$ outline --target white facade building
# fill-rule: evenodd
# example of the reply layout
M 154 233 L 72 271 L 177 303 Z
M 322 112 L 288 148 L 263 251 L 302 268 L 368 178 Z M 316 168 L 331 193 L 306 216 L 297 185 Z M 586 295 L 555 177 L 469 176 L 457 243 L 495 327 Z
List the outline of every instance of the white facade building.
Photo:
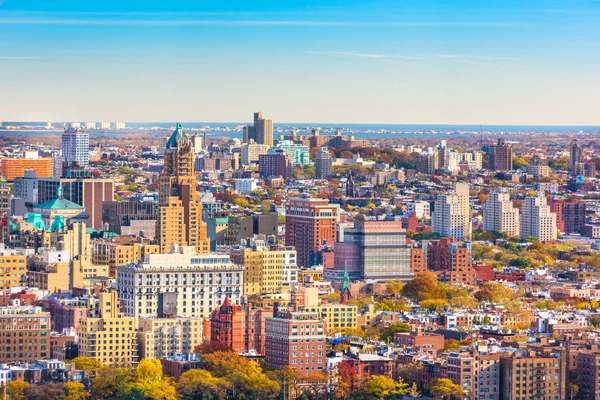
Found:
M 522 239 L 528 236 L 537 237 L 540 242 L 553 241 L 557 239 L 557 223 L 556 214 L 551 212 L 551 208 L 547 203 L 546 197 L 542 193 L 538 193 L 534 196 L 530 196 L 526 197 L 521 214 L 520 229 L 520 235 Z
M 510 199 L 510 195 L 506 189 L 501 190 L 490 194 L 485 203 L 483 214 L 483 226 L 485 231 L 490 231 L 505 232 L 511 236 L 519 236 L 520 232 L 519 217 L 519 210 L 515 207 Z
M 64 132 L 62 136 L 62 156 L 66 162 L 70 165 L 77 162 L 79 166 L 85 167 L 89 166 L 89 135 L 78 123 L 72 123 Z
M 432 228 L 433 232 L 439 233 L 441 237 L 455 238 L 461 240 L 471 240 L 472 233 L 471 216 L 471 210 L 469 200 L 469 194 L 470 188 L 468 183 L 455 183 L 454 190 L 446 194 L 438 195 L 435 205 L 432 223 Z
M 156 317 L 158 313 L 159 293 L 177 293 L 176 315 L 209 318 L 212 311 L 221 305 L 226 297 L 234 304 L 240 304 L 243 294 L 243 266 L 232 264 L 228 255 L 205 254 L 201 255 L 195 254 L 195 248 L 191 246 L 179 246 L 173 245 L 170 254 L 148 254 L 142 263 L 133 263 L 117 268 L 118 299 L 126 316 L 137 317 Z

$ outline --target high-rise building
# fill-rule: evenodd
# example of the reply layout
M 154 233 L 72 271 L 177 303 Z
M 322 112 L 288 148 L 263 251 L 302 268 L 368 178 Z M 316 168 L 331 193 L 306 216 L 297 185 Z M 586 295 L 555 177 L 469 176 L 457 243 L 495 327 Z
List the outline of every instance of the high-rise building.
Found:
M 26 305 L 20 305 L 17 299 L 9 306 L 0 307 L 0 341 L 2 349 L 0 352 L 0 364 L 33 362 L 37 360 L 50 358 L 50 336 L 51 328 L 50 313 L 43 312 L 41 307 Z
M 267 317 L 265 333 L 266 341 L 266 363 L 270 368 L 281 369 L 288 367 L 305 376 L 324 372 L 326 368 L 326 321 L 319 318 L 317 313 L 291 312 L 280 312 L 272 317 Z
M 470 188 L 468 183 L 455 183 L 453 191 L 445 194 L 438 195 L 435 204 L 432 225 L 432 231 L 438 233 L 443 237 L 455 238 L 461 240 L 470 240 L 472 229 L 471 219 L 470 196 L 469 194 Z
M 113 292 L 104 292 L 99 294 L 99 299 L 95 304 L 96 309 L 81 319 L 77 332 L 79 339 L 79 355 L 96 359 L 104 365 L 123 367 L 133 367 L 137 362 L 138 358 L 136 334 L 136 319 L 124 316 L 119 310 L 119 306 L 117 302 L 117 294 Z
M 205 254 L 196 254 L 193 246 L 178 247 L 174 244 L 173 252 L 165 254 L 147 254 L 143 262 L 131 263 L 117 268 L 117 283 L 120 302 L 126 315 L 134 317 L 158 317 L 160 311 L 165 308 L 165 302 L 172 304 L 173 309 L 165 314 L 184 316 L 196 316 L 208 318 L 214 309 L 222 304 L 226 296 L 233 304 L 240 304 L 243 294 L 243 266 L 232 264 L 228 255 Z
M 210 248 L 206 225 L 202 220 L 202 207 L 201 196 L 197 189 L 196 177 L 194 169 L 194 154 L 191 142 L 179 123 L 166 145 L 164 156 L 164 169 L 160 177 L 158 228 L 157 236 L 162 252 L 167 253 L 173 244 L 184 246 L 195 246 L 197 253 L 201 254 L 209 252 Z
M 11 198 L 10 189 L 4 176 L 0 175 L 0 243 L 4 243 L 8 237 L 9 233 L 9 220 L 11 216 L 11 206 L 10 208 Z
M 116 122 L 115 125 L 115 130 L 122 130 L 126 128 L 126 123 L 124 122 Z
M 557 239 L 557 225 L 556 214 L 551 212 L 551 208 L 547 203 L 546 197 L 541 193 L 538 193 L 534 196 L 530 196 L 526 197 L 522 210 L 520 220 L 520 233 L 521 239 L 530 236 L 537 237 L 540 242 L 553 241 Z
M 262 112 L 255 112 L 254 115 L 254 126 L 247 126 L 243 128 L 243 143 L 250 143 L 250 140 L 254 140 L 255 143 L 268 145 L 269 147 L 273 146 L 273 119 L 264 119 L 262 116 Z
M 296 250 L 290 247 L 287 248 L 269 247 L 264 240 L 253 238 L 247 241 L 247 245 L 233 246 L 230 251 L 231 259 L 234 264 L 243 265 L 247 268 L 244 271 L 244 294 L 247 296 L 264 293 L 281 293 L 283 287 L 289 288 L 298 282 L 298 268 L 296 262 Z
M 82 167 L 86 167 L 89 166 L 89 134 L 77 123 L 71 123 L 62 135 L 62 156 L 67 164 L 68 165 L 78 165 Z
M 268 178 L 281 177 L 287 181 L 292 177 L 292 171 L 291 156 L 286 153 L 284 149 L 278 149 L 273 153 L 259 155 L 259 172 L 262 178 Z
M 556 214 L 557 227 L 558 231 L 568 234 L 578 234 L 582 233 L 586 222 L 586 203 L 583 201 L 553 201 L 550 206 L 552 212 Z
M 106 130 L 111 129 L 111 123 L 109 122 L 101 122 L 100 125 L 100 129 Z
M 432 241 L 427 245 L 427 269 L 437 274 L 439 280 L 453 284 L 465 284 L 472 285 L 476 284 L 476 271 L 472 268 L 471 255 L 471 243 L 458 241 L 457 239 L 445 238 Z
M 582 149 L 579 145 L 577 140 L 576 139 L 571 142 L 570 147 L 570 170 L 574 172 L 576 169 L 576 163 L 580 162 L 582 157 Z
M 329 204 L 329 200 L 323 199 L 301 198 L 292 198 L 287 200 L 286 209 L 286 233 L 285 242 L 286 246 L 295 246 L 298 260 L 297 265 L 301 267 L 310 267 L 311 252 L 315 247 L 323 244 L 327 241 L 336 240 L 336 225 L 339 218 L 339 205 Z
M 411 251 L 406 239 L 406 234 L 401 221 L 356 221 L 354 227 L 350 229 L 345 229 L 343 242 L 337 242 L 334 247 L 336 255 L 334 259 L 334 269 L 339 272 L 340 278 L 342 273 L 346 268 L 351 279 L 396 279 L 407 280 L 412 278 L 410 263 Z
M 316 170 L 315 177 L 318 179 L 327 179 L 331 176 L 332 172 L 333 158 L 327 147 L 321 147 L 319 152 L 315 156 L 315 166 Z
M 488 156 L 489 154 L 489 169 L 493 171 L 509 171 L 513 169 L 513 154 L 512 147 L 505 143 L 504 139 L 498 139 L 497 144 L 489 147 Z
M 520 232 L 519 219 L 519 210 L 515 207 L 510 199 L 510 195 L 506 189 L 501 189 L 500 191 L 492 192 L 486 200 L 483 212 L 483 226 L 485 231 L 491 231 L 504 232 L 511 236 L 519 236 Z

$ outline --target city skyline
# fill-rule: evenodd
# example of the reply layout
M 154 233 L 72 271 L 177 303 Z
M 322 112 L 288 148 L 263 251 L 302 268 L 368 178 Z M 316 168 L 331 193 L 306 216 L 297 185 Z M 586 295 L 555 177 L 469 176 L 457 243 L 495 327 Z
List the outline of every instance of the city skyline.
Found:
M 7 77 L 0 100 L 1 120 L 24 121 L 62 120 L 193 121 L 247 121 L 252 110 L 264 110 L 274 121 L 301 121 L 327 123 L 560 125 L 598 125 L 599 121 L 594 109 L 594 94 L 600 86 L 600 80 L 593 67 L 598 60 L 600 3 L 593 1 L 507 1 L 500 4 L 482 4 L 472 1 L 456 1 L 451 3 L 378 1 L 344 6 L 337 2 L 279 2 L 270 1 L 215 3 L 182 1 L 167 3 L 107 0 L 100 5 L 72 1 L 0 0 L 0 75 Z

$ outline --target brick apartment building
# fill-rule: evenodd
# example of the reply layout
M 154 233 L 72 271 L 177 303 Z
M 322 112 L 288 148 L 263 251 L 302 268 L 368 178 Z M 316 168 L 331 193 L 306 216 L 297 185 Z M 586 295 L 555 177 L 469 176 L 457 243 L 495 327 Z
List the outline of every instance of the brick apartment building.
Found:
M 255 351 L 259 354 L 265 354 L 265 318 L 273 315 L 272 309 L 251 309 L 245 306 L 237 305 L 232 305 L 227 297 L 221 306 L 213 311 L 210 321 L 210 338 L 211 344 L 216 344 L 225 346 L 235 352 L 244 353 Z
M 297 253 L 297 263 L 298 267 L 310 267 L 310 259 L 311 251 L 317 246 L 329 241 L 336 241 L 336 226 L 339 216 L 339 206 L 331 204 L 325 199 L 299 198 L 292 198 L 287 201 L 286 208 L 286 233 L 285 242 L 286 246 L 295 246 Z
M 0 350 L 0 363 L 16 363 L 29 362 L 50 357 L 50 314 L 42 311 L 41 307 L 27 305 L 22 307 L 17 300 L 11 306 L 0 307 Z
M 267 317 L 265 334 L 266 340 L 266 363 L 268 367 L 278 369 L 289 367 L 306 376 L 318 373 L 324 373 L 326 369 L 326 321 L 319 319 L 317 313 L 289 312 L 278 312 L 272 317 Z
M 429 270 L 435 272 L 440 280 L 454 284 L 470 284 L 474 285 L 476 282 L 476 271 L 472 268 L 472 264 L 470 254 L 471 250 L 470 243 L 460 241 L 454 238 L 443 238 L 439 240 L 434 240 L 429 243 L 427 247 L 427 264 Z

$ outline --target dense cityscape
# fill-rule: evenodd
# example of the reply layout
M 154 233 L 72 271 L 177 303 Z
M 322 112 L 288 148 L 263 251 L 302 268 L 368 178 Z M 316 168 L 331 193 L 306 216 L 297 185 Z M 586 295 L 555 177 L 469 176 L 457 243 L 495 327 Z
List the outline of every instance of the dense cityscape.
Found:
M 597 169 L 600 165 L 600 146 L 595 133 L 551 132 L 525 135 L 518 132 L 374 136 L 341 130 L 274 128 L 273 120 L 256 111 L 252 122 L 240 128 L 240 138 L 195 129 L 189 132 L 181 122 L 150 134 L 122 123 L 104 125 L 88 122 L 64 124 L 60 133 L 18 134 L 32 127 L 4 124 L 11 131 L 0 136 L 0 385 L 4 399 L 368 399 L 437 398 L 473 400 L 592 399 L 600 397 L 600 213 Z

